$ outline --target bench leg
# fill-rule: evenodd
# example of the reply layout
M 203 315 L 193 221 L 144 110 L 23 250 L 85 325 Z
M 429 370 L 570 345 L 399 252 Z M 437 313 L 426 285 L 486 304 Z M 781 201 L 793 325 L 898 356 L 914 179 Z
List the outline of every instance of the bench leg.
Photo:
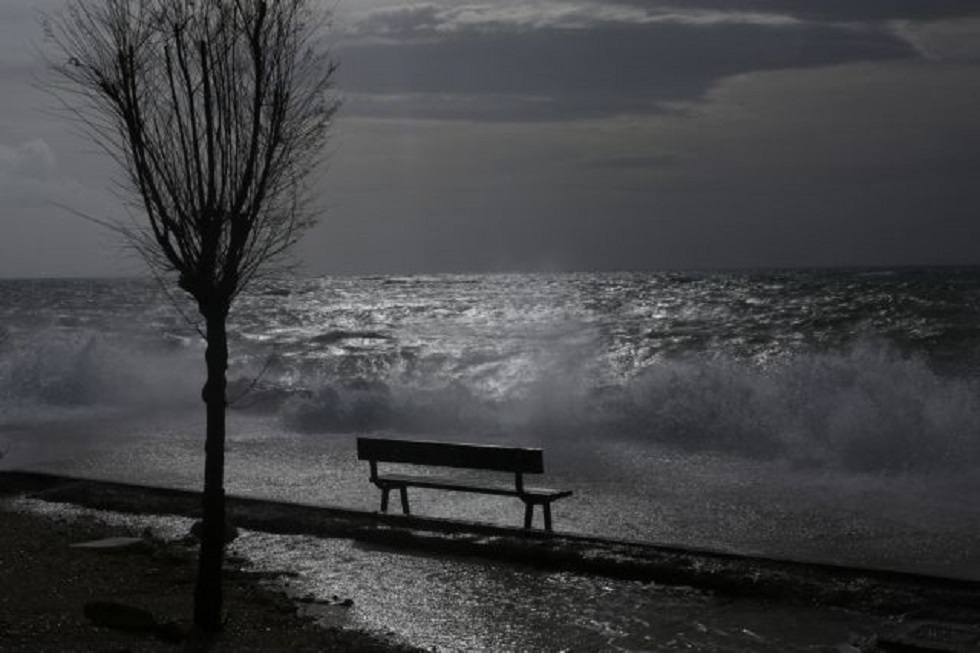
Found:
M 552 526 L 551 501 L 543 501 L 539 503 L 541 504 L 544 522 L 544 530 L 549 532 L 552 531 Z M 531 501 L 525 501 L 525 506 L 524 529 L 531 529 L 533 522 L 533 514 L 535 503 Z
M 389 494 L 390 488 L 382 488 L 381 509 L 381 513 L 387 513 L 388 509 Z
M 407 515 L 410 514 L 409 504 L 408 500 L 407 489 L 404 485 L 398 489 L 400 489 L 400 495 L 403 513 Z

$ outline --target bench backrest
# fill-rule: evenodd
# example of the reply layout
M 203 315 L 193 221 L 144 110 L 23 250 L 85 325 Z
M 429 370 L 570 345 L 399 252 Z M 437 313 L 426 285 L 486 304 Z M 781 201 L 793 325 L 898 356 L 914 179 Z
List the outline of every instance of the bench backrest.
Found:
M 357 439 L 358 459 L 379 462 L 403 463 L 522 473 L 543 473 L 543 451 L 537 448 L 508 447 L 493 445 L 448 443 L 432 441 L 362 438 Z

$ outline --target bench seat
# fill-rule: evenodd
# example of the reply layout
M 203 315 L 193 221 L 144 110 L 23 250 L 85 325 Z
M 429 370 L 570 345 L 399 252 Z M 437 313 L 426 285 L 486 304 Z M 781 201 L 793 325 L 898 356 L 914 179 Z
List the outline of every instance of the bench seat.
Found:
M 491 485 L 475 480 L 458 478 L 396 474 L 379 474 L 375 480 L 375 484 L 387 484 L 394 487 L 403 486 L 487 494 L 494 495 L 519 497 L 524 496 L 547 498 L 554 500 L 572 495 L 572 491 L 526 486 L 520 492 L 514 486 Z

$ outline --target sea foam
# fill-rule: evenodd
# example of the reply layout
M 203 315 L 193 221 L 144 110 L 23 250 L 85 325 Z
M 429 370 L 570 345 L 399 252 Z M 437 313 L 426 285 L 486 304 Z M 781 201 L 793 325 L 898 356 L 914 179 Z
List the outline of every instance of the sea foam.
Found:
M 46 329 L 21 338 L 0 355 L 0 404 L 6 413 L 25 415 L 48 412 L 53 408 L 164 408 L 200 400 L 199 390 L 203 381 L 203 359 L 197 351 L 181 347 L 148 349 L 132 342 L 111 341 L 97 332 L 85 329 Z
M 312 390 L 295 394 L 280 407 L 284 421 L 292 428 L 306 432 L 335 433 L 381 430 L 411 433 L 551 441 L 573 438 L 625 439 L 663 443 L 690 450 L 715 450 L 762 458 L 784 458 L 801 464 L 834 466 L 860 470 L 894 470 L 960 467 L 980 463 L 980 441 L 974 433 L 980 418 L 980 389 L 974 380 L 939 376 L 923 359 L 907 355 L 882 342 L 861 341 L 843 350 L 797 354 L 775 361 L 760 362 L 720 356 L 686 356 L 665 358 L 647 365 L 620 382 L 588 387 L 580 378 L 544 377 L 522 384 L 520 390 L 503 397 L 483 395 L 458 380 L 440 384 L 411 385 L 402 380 L 322 379 Z

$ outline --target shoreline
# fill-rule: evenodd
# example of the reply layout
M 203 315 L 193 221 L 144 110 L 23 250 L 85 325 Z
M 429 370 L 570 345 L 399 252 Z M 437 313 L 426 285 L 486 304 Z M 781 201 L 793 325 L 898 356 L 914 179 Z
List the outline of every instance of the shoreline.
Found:
M 911 615 L 926 619 L 957 618 L 980 623 L 980 582 L 894 571 L 867 569 L 748 556 L 720 551 L 626 541 L 483 524 L 269 501 L 228 495 L 228 516 L 236 526 L 276 534 L 297 534 L 354 540 L 392 549 L 451 556 L 471 556 L 552 571 L 562 571 L 666 585 L 692 587 L 727 596 L 795 604 L 849 609 L 879 615 Z M 132 514 L 199 516 L 199 494 L 195 492 L 30 472 L 0 471 L 0 496 L 24 495 L 43 501 Z
M 69 519 L 0 509 L 0 584 L 5 589 L 0 597 L 0 650 L 13 652 L 54 651 L 273 651 L 285 649 L 299 651 L 368 651 L 378 653 L 408 653 L 417 649 L 359 631 L 321 628 L 310 618 L 301 615 L 292 599 L 263 583 L 264 575 L 250 572 L 242 561 L 229 556 L 224 572 L 225 626 L 221 633 L 208 635 L 195 631 L 191 625 L 193 588 L 196 569 L 196 548 L 176 541 L 165 541 L 87 516 Z M 93 607 L 107 602 L 140 614 L 109 619 L 124 621 L 108 626 L 93 616 Z M 130 537 L 137 541 L 121 549 L 91 550 L 73 545 L 111 537 Z M 140 617 L 150 620 L 150 627 L 140 621 Z

